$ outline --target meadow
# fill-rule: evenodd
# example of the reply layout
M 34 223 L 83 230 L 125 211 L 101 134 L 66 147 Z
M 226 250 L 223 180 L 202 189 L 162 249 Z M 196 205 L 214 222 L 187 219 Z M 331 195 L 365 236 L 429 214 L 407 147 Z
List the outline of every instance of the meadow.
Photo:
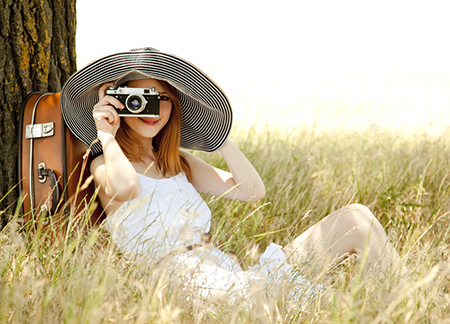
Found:
M 283 299 L 256 302 L 257 306 L 225 305 L 203 309 L 200 315 L 194 313 L 187 297 L 174 288 L 168 292 L 149 264 L 127 259 L 118 252 L 101 229 L 90 229 L 87 233 L 75 231 L 55 245 L 26 231 L 18 214 L 0 234 L 0 323 L 445 323 L 450 322 L 450 264 L 449 259 L 450 229 L 450 162 L 449 130 L 434 134 L 424 130 L 405 132 L 401 130 L 372 128 L 347 130 L 338 129 L 325 131 L 304 127 L 284 130 L 271 128 L 236 127 L 231 138 L 255 165 L 266 185 L 266 198 L 254 203 L 236 202 L 204 195 L 213 213 L 212 235 L 214 243 L 234 254 L 245 268 L 254 265 L 260 253 L 272 242 L 284 245 L 301 232 L 331 212 L 352 203 L 359 203 L 367 206 L 381 222 L 408 269 L 408 275 L 398 280 L 394 276 L 363 273 L 359 263 L 350 261 L 336 268 L 327 283 L 336 290 L 326 306 L 312 303 L 304 307 L 288 305 Z M 218 153 L 196 153 L 213 165 L 225 167 Z M 308 274 L 309 269 L 304 265 L 303 273 Z M 87 208 L 85 217 L 90 216 Z M 322 277 L 313 280 L 326 280 Z

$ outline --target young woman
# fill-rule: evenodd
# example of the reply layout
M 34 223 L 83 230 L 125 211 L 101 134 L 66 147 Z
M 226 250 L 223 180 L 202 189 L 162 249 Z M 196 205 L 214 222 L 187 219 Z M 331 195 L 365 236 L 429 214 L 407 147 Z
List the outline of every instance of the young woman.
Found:
M 151 260 L 156 264 L 169 258 L 172 265 L 178 265 L 185 271 L 176 273 L 182 283 L 197 287 L 199 296 L 206 298 L 227 292 L 237 301 L 249 293 L 255 282 L 282 284 L 286 278 L 297 287 L 290 296 L 297 300 L 315 295 L 325 287 L 312 284 L 292 269 L 307 258 L 313 264 L 327 265 L 337 258 L 352 254 L 361 256 L 366 252 L 368 269 L 379 267 L 386 272 L 398 256 L 391 245 L 383 228 L 366 207 L 359 205 L 347 206 L 331 214 L 304 232 L 283 249 L 272 243 L 260 257 L 260 264 L 244 271 L 226 254 L 204 243 L 210 228 L 211 213 L 198 191 L 216 196 L 245 201 L 255 201 L 265 196 L 265 187 L 258 173 L 247 158 L 228 138 L 231 125 L 231 110 L 228 100 L 222 90 L 194 65 L 173 55 L 149 48 L 116 54 L 95 61 L 74 74 L 63 87 L 61 100 L 64 118 L 74 134 L 92 148 L 95 157 L 90 168 L 99 191 L 100 202 L 107 216 L 106 225 L 118 247 L 125 253 Z M 106 93 L 106 89 L 112 84 L 134 88 L 154 89 L 159 92 L 160 115 L 144 117 L 140 115 L 121 117 L 121 113 L 127 109 L 122 101 Z M 229 168 L 229 172 L 213 167 L 179 147 L 209 151 L 219 150 Z

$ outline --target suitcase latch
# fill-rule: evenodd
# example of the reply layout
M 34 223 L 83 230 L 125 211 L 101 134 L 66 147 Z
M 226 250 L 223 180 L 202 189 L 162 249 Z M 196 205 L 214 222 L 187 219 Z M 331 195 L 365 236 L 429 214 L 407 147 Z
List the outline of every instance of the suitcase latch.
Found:
M 48 123 L 27 125 L 26 128 L 26 133 L 25 135 L 26 139 L 38 138 L 52 136 L 54 135 L 54 125 L 53 121 Z

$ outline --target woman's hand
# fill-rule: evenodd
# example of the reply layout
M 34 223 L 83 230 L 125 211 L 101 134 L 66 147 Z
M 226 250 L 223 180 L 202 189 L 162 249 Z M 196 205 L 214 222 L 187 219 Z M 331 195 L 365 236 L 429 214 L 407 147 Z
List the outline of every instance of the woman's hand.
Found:
M 99 92 L 99 102 L 94 106 L 93 113 L 93 117 L 96 124 L 99 139 L 103 134 L 111 134 L 114 138 L 117 131 L 120 126 L 120 117 L 114 107 L 121 109 L 125 108 L 122 103 L 114 97 L 106 95 L 106 88 L 114 83 L 105 83 L 100 87 Z

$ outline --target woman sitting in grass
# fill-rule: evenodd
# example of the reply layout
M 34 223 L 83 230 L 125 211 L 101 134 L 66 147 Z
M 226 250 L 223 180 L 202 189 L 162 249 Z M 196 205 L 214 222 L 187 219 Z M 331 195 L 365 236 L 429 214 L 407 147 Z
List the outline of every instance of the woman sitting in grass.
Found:
M 312 284 L 295 270 L 295 265 L 307 259 L 313 264 L 329 267 L 337 259 L 352 255 L 361 256 L 366 253 L 366 268 L 387 271 L 398 256 L 392 247 L 383 228 L 368 209 L 361 205 L 350 205 L 332 213 L 301 234 L 284 248 L 272 243 L 261 256 L 259 264 L 244 270 L 228 255 L 209 244 L 211 212 L 197 191 L 215 196 L 244 201 L 255 201 L 265 197 L 265 188 L 262 180 L 252 164 L 228 138 L 231 127 L 232 113 L 228 99 L 221 89 L 198 68 L 179 57 L 149 48 L 112 55 L 96 60 L 74 74 L 63 87 L 61 101 L 64 118 L 71 131 L 88 145 L 95 157 L 90 167 L 102 206 L 107 216 L 105 225 L 111 233 L 114 243 L 125 253 L 162 267 L 163 261 L 183 287 L 194 287 L 195 299 L 207 298 L 211 301 L 220 295 L 235 303 L 258 291 L 263 291 L 266 297 L 277 287 L 292 284 L 285 298 L 301 303 L 318 295 L 326 287 Z M 218 150 L 229 167 L 230 173 L 212 166 L 190 153 L 181 151 L 179 147 L 210 152 Z

